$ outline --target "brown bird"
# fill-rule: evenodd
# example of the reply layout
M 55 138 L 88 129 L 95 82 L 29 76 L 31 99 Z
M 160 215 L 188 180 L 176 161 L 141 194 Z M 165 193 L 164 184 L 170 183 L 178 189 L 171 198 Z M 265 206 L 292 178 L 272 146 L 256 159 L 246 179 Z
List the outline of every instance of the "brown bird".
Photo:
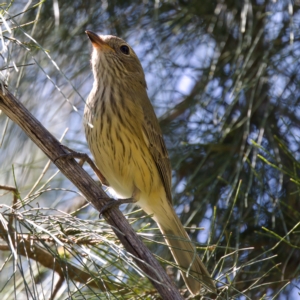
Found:
M 117 37 L 108 35 L 100 36 L 90 31 L 85 31 L 93 44 L 93 49 L 91 61 L 94 78 L 94 84 L 86 103 L 84 114 L 85 120 L 85 132 L 88 144 L 97 166 L 103 176 L 102 183 L 113 188 L 120 198 L 130 198 L 140 206 L 147 214 L 151 215 L 161 230 L 175 260 L 182 269 L 181 273 L 190 292 L 194 295 L 199 293 L 202 284 L 212 292 L 216 293 L 216 287 L 207 270 L 196 251 L 172 206 L 171 187 L 171 168 L 168 155 L 156 115 L 147 94 L 145 76 L 140 61 L 131 47 L 123 40 Z

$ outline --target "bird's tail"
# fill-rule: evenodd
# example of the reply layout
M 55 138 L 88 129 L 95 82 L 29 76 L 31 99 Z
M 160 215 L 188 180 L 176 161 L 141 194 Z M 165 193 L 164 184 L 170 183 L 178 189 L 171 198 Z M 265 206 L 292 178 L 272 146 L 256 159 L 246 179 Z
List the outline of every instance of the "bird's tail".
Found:
M 167 209 L 165 216 L 161 216 L 156 215 L 154 219 L 155 219 L 161 231 L 164 235 L 165 240 L 170 249 L 173 256 L 176 262 L 184 271 L 181 272 L 186 285 L 191 293 L 194 295 L 198 294 L 202 285 L 203 285 L 212 292 L 216 293 L 216 286 L 205 266 L 196 252 L 196 250 L 189 238 L 189 237 L 174 210 L 170 205 L 171 209 Z

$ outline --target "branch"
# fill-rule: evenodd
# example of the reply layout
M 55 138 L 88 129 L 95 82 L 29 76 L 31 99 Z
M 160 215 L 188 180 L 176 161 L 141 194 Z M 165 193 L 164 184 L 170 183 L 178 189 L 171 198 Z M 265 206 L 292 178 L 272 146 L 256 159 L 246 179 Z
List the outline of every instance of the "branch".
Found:
M 93 288 L 97 288 L 104 292 L 108 290 L 117 291 L 121 294 L 125 294 L 127 291 L 120 284 L 109 281 L 102 280 L 96 280 L 98 276 L 94 273 L 86 272 L 66 261 L 56 259 L 54 252 L 50 253 L 36 243 L 33 238 L 28 234 L 18 234 L 13 227 L 13 218 L 16 217 L 12 212 L 9 216 L 8 225 L 3 215 L 0 219 L 0 236 L 8 245 L 0 245 L 0 251 L 11 251 L 13 246 L 16 249 L 18 254 L 35 261 L 47 268 L 56 272 L 60 278 L 55 287 L 51 295 L 51 299 L 54 299 L 64 279 L 66 272 L 69 279 L 79 282 Z M 19 192 L 15 187 L 0 185 L 0 190 L 5 190 L 13 193 L 14 194 L 12 209 L 13 209 L 17 201 Z M 90 244 L 95 243 L 100 241 L 90 241 Z M 37 242 L 41 240 L 41 238 L 36 238 Z
M 0 251 L 7 251 L 11 250 L 11 244 L 10 246 L 8 235 L 10 236 L 10 239 L 17 250 L 18 254 L 36 261 L 45 267 L 56 272 L 60 277 L 60 278 L 64 278 L 66 273 L 68 273 L 68 278 L 86 285 L 92 287 L 97 288 L 105 292 L 107 289 L 116 290 L 120 288 L 119 284 L 114 284 L 111 282 L 100 280 L 94 280 L 97 278 L 97 274 L 93 274 L 84 271 L 70 263 L 61 259 L 59 260 L 55 259 L 55 257 L 36 243 L 34 243 L 30 240 L 24 239 L 22 235 L 17 234 L 12 228 L 6 229 L 3 225 L 0 221 L 0 234 L 1 238 L 7 242 L 7 245 L 0 245 Z
M 107 195 L 85 171 L 79 165 L 75 159 L 56 159 L 61 156 L 67 154 L 60 143 L 44 128 L 40 122 L 36 120 L 24 106 L 2 85 L 0 88 L 0 109 L 14 122 L 22 128 L 22 129 L 29 137 L 49 158 L 58 168 L 80 191 L 99 212 L 107 201 Z M 146 274 L 163 299 L 168 300 L 183 299 L 162 267 L 153 256 L 149 249 L 145 246 L 129 224 L 121 212 L 116 208 L 104 211 L 103 215 L 106 220 L 112 227 L 115 233 L 127 251 L 133 255 L 136 263 Z

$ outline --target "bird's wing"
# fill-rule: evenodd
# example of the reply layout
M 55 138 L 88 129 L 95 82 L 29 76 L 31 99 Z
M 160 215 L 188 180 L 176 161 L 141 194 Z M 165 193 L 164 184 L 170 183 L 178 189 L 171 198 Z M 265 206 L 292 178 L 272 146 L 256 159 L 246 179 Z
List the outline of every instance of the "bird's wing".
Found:
M 162 181 L 164 185 L 168 200 L 172 203 L 171 188 L 171 167 L 169 158 L 168 154 L 158 121 L 153 108 L 146 93 L 146 97 L 142 97 L 148 101 L 143 101 L 142 106 L 144 115 L 143 126 L 143 132 L 145 136 L 150 152 L 154 160 L 160 175 Z

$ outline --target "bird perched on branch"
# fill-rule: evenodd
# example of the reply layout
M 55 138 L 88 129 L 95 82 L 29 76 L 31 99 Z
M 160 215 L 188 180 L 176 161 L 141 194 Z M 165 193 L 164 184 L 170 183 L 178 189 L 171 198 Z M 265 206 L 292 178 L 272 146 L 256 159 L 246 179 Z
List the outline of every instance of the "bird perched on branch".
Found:
M 85 126 L 85 132 L 88 144 L 96 164 L 102 175 L 100 179 L 102 183 L 113 188 L 120 197 L 126 199 L 122 202 L 136 202 L 147 214 L 151 215 L 161 230 L 175 260 L 182 269 L 182 275 L 189 290 L 193 295 L 198 294 L 202 285 L 212 292 L 216 292 L 215 285 L 202 261 L 197 254 L 195 249 L 172 206 L 171 187 L 171 168 L 168 155 L 156 115 L 148 97 L 146 89 L 147 87 L 142 66 L 137 56 L 131 47 L 123 40 L 117 37 L 108 35 L 100 36 L 90 31 L 85 31 L 92 43 L 93 49 L 91 61 L 94 78 L 94 84 L 87 100 L 84 115 L 86 121 Z

